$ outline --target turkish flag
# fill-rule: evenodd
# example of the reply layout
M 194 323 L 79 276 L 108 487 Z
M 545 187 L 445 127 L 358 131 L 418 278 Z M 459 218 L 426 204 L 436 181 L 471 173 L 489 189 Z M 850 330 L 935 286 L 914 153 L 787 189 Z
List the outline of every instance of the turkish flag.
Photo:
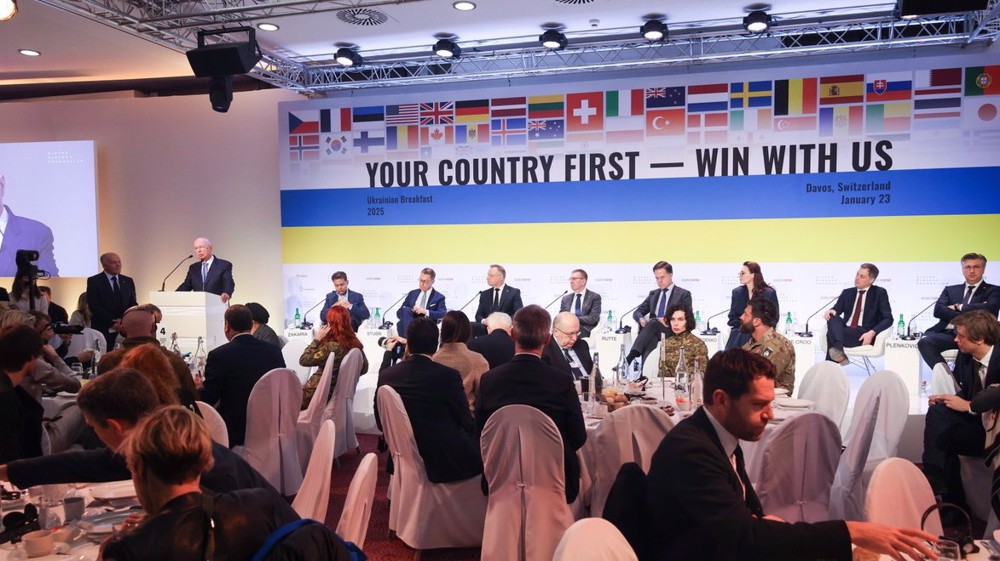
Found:
M 567 131 L 600 131 L 604 129 L 604 92 L 592 92 L 579 94 L 567 94 Z
M 669 109 L 661 109 L 647 110 L 646 115 L 646 136 L 667 136 L 684 134 L 685 130 L 685 121 L 686 117 L 684 108 L 673 108 Z

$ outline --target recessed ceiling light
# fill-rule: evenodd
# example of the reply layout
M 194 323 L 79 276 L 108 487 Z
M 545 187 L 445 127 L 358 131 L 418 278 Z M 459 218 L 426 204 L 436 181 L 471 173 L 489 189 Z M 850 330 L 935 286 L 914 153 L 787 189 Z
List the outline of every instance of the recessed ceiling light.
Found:
M 26 56 L 40 56 L 41 53 L 38 51 L 30 49 L 19 49 L 18 52 L 23 55 Z
M 462 11 L 470 11 L 476 9 L 476 3 L 466 0 L 459 0 L 453 3 L 454 9 Z
M 279 30 L 279 26 L 272 23 L 268 23 L 264 22 L 257 25 L 257 28 L 263 31 L 273 32 Z

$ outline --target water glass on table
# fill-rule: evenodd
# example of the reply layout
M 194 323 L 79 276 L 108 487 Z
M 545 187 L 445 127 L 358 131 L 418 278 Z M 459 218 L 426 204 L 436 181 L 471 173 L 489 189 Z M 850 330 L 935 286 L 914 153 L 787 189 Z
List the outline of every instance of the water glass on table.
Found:
M 936 542 L 933 546 L 934 553 L 937 554 L 939 561 L 959 561 L 962 559 L 959 544 L 953 541 L 941 539 Z

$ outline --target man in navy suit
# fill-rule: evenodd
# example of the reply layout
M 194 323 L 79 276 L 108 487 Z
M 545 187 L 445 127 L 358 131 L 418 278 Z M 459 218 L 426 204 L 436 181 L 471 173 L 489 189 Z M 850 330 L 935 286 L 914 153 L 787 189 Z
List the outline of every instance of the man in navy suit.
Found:
M 588 275 L 584 269 L 576 269 L 571 272 L 569 280 L 571 289 L 570 293 L 562 297 L 560 305 L 560 312 L 568 311 L 573 313 L 580 319 L 580 337 L 589 337 L 592 331 L 601 320 L 602 302 L 601 295 L 587 289 Z
M 935 304 L 933 314 L 940 322 L 928 329 L 918 342 L 918 348 L 923 359 L 932 369 L 939 363 L 945 364 L 942 352 L 958 348 L 954 342 L 955 332 L 952 326 L 952 320 L 963 313 L 976 310 L 986 310 L 996 317 L 1000 310 L 1000 288 L 985 282 L 983 278 L 987 261 L 984 255 L 976 253 L 968 253 L 961 258 L 962 272 L 965 279 L 964 283 L 945 287 Z
M 349 282 L 346 273 L 342 271 L 336 271 L 331 278 L 335 290 L 326 295 L 326 300 L 320 314 L 320 323 L 325 324 L 328 310 L 334 305 L 346 307 L 350 314 L 353 331 L 357 332 L 362 322 L 370 317 L 370 313 L 364 301 L 363 295 L 348 289 Z
M 122 264 L 121 258 L 117 254 L 109 252 L 101 255 L 100 262 L 104 271 L 87 279 L 87 303 L 92 314 L 91 327 L 101 333 L 107 341 L 106 349 L 110 351 L 113 348 L 124 312 L 129 308 L 137 305 L 136 290 L 133 279 L 121 274 Z
M 512 328 L 512 319 L 509 315 L 502 312 L 494 312 L 488 316 L 486 326 L 488 334 L 484 336 L 471 339 L 468 343 L 469 350 L 481 354 L 487 361 L 491 369 L 507 362 L 514 356 L 515 345 L 511 336 Z
M 224 332 L 229 342 L 214 349 L 208 353 L 205 368 L 205 376 L 200 395 L 201 400 L 214 406 L 226 422 L 231 448 L 245 443 L 247 405 L 251 391 L 258 380 L 271 369 L 286 367 L 280 348 L 274 345 L 253 337 L 250 332 L 252 327 L 252 314 L 246 306 L 235 305 L 228 308 L 224 315 Z
M 658 288 L 651 291 L 646 298 L 636 309 L 633 314 L 633 319 L 640 325 L 640 330 L 631 349 L 626 357 L 628 363 L 641 355 L 644 360 L 659 343 L 661 335 L 672 338 L 673 332 L 669 326 L 669 318 L 664 317 L 666 309 L 677 302 L 683 305 L 692 310 L 692 297 L 690 292 L 672 283 L 673 269 L 671 263 L 664 261 L 660 261 L 653 266 L 654 275 Z
M 485 327 L 487 317 L 493 312 L 503 312 L 512 317 L 517 311 L 523 307 L 520 290 L 505 284 L 506 272 L 503 266 L 496 264 L 491 264 L 486 279 L 490 288 L 480 292 L 479 303 L 475 316 L 476 325 L 472 326 L 476 336 L 487 334 Z
M 205 238 L 197 238 L 194 243 L 194 253 L 200 262 L 191 265 L 184 281 L 178 286 L 177 291 L 202 291 L 220 295 L 222 302 L 228 302 L 234 292 L 235 284 L 232 272 L 232 263 L 214 256 L 212 242 Z
M 35 220 L 14 215 L 8 206 L 2 204 L 5 193 L 5 177 L 0 174 L 0 231 L 3 239 L 0 245 L 0 277 L 16 277 L 17 269 L 15 258 L 17 250 L 23 249 L 30 250 L 36 250 L 40 253 L 37 265 L 39 269 L 48 272 L 50 276 L 57 277 L 59 272 L 54 257 L 54 239 L 51 229 L 44 224 Z
M 419 288 L 409 292 L 397 312 L 397 317 L 399 321 L 397 325 L 397 331 L 399 335 L 404 337 L 410 321 L 415 317 L 427 316 L 436 322 L 441 320 L 447 311 L 444 295 L 432 288 L 436 277 L 434 269 L 428 267 L 421 270 L 419 278 Z
M 840 363 L 845 363 L 849 360 L 842 349 L 871 344 L 878 333 L 891 327 L 893 319 L 887 291 L 883 288 L 873 285 L 879 273 L 879 269 L 872 263 L 863 263 L 855 275 L 854 288 L 846 289 L 842 292 L 833 308 L 827 311 L 824 317 L 827 321 L 828 360 Z

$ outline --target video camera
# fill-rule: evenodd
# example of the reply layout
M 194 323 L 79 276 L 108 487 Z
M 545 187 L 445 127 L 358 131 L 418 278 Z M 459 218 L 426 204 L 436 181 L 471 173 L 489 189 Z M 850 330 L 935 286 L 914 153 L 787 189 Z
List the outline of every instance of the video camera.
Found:
M 55 322 L 50 325 L 56 335 L 69 334 L 69 335 L 82 334 L 85 326 L 69 324 L 64 322 Z

